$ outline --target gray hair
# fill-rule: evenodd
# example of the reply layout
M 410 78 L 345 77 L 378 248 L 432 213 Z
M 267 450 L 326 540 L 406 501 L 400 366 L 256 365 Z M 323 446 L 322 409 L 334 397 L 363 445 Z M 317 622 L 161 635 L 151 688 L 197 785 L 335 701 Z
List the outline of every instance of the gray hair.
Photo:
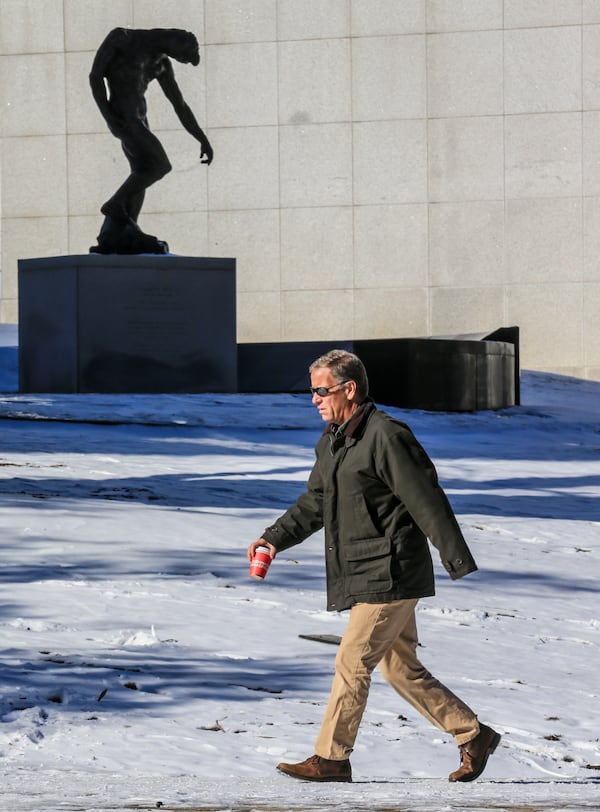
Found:
M 354 354 L 345 350 L 339 349 L 333 349 L 316 359 L 309 367 L 310 372 L 316 368 L 328 368 L 334 380 L 339 383 L 349 380 L 353 380 L 356 384 L 357 388 L 357 399 L 360 403 L 367 398 L 369 391 L 369 385 L 367 373 L 364 365 L 360 359 Z

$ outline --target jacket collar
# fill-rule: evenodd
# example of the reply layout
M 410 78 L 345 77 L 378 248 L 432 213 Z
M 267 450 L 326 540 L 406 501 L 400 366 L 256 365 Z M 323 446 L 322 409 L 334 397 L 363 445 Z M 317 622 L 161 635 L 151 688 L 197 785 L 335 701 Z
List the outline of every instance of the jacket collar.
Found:
M 363 432 L 369 417 L 375 408 L 375 403 L 371 398 L 367 398 L 358 408 L 345 423 L 339 426 L 331 422 L 325 429 L 323 434 L 328 434 L 332 442 L 343 437 L 347 446 L 351 442 L 359 439 Z

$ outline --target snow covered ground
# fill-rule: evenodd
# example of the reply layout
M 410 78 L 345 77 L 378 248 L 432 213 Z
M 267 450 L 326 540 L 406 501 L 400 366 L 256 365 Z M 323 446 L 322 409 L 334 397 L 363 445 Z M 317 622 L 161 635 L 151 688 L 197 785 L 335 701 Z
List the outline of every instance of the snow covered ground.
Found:
M 504 736 L 483 777 L 473 784 L 453 785 L 446 777 L 459 763 L 455 744 L 396 697 L 377 672 L 352 761 L 355 783 L 318 785 L 295 781 L 274 771 L 278 760 L 300 760 L 311 754 L 331 678 L 336 646 L 303 639 L 304 634 L 342 634 L 347 617 L 325 612 L 322 543 L 319 535 L 277 558 L 263 584 L 248 579 L 245 547 L 302 491 L 322 424 L 307 395 L 78 396 L 17 394 L 15 330 L 0 330 L 0 711 L 0 811 L 7 812 L 122 809 L 380 811 L 600 809 L 600 599 L 600 383 L 524 372 L 522 406 L 495 412 L 448 414 L 387 410 L 408 421 L 433 458 L 481 570 L 453 583 L 437 563 L 438 596 L 421 602 L 418 613 L 424 663 Z

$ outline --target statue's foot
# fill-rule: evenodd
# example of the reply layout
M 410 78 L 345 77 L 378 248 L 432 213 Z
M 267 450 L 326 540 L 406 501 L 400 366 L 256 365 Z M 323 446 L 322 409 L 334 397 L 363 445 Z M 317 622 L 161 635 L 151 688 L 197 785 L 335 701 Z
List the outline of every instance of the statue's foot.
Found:
M 101 245 L 99 240 L 97 245 L 89 247 L 89 253 L 106 254 L 117 253 L 109 248 L 109 247 Z
M 166 242 L 158 239 L 154 236 L 146 234 L 132 221 L 124 221 L 107 217 L 98 236 L 98 245 L 90 247 L 90 253 L 107 254 L 169 254 L 169 248 Z

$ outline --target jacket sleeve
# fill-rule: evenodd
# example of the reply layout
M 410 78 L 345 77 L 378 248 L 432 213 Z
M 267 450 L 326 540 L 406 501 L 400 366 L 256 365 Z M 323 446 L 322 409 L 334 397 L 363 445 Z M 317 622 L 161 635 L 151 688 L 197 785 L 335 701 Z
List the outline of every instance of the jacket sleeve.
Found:
M 274 546 L 278 552 L 285 550 L 302 542 L 315 532 L 323 527 L 323 488 L 317 460 L 307 482 L 306 490 L 288 510 L 263 532 L 262 537 Z
M 451 578 L 456 580 L 478 569 L 464 538 L 447 497 L 440 485 L 435 467 L 428 455 L 407 426 L 398 425 L 398 429 L 387 436 L 377 454 L 382 476 L 398 499 L 403 503 L 415 522 L 438 551 L 442 563 Z

